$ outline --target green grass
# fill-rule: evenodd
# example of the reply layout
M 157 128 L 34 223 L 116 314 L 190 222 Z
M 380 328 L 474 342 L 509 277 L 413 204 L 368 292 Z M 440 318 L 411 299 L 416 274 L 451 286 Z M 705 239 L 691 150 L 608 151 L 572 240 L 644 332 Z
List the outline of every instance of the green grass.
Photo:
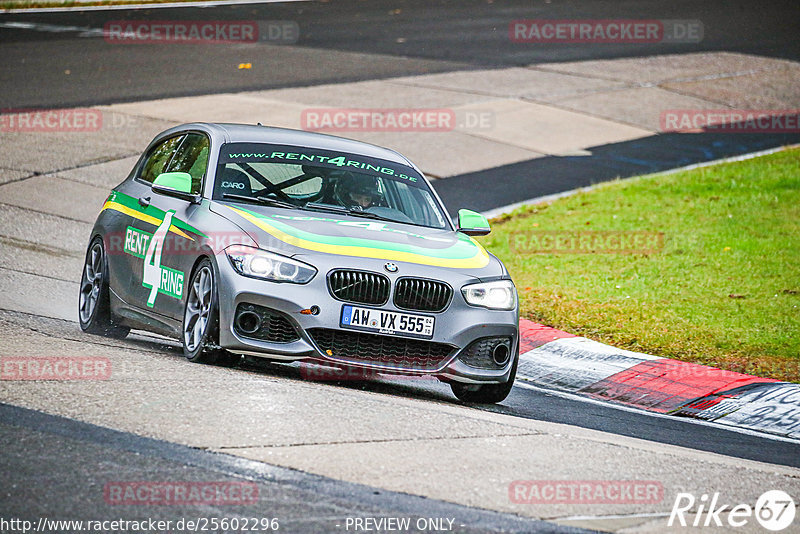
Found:
M 622 348 L 783 380 L 800 381 L 800 148 L 740 162 L 733 162 L 679 173 L 615 182 L 547 204 L 525 207 L 493 223 L 493 232 L 480 241 L 505 262 L 519 290 L 522 317 Z M 513 253 L 509 241 L 515 232 L 557 230 L 573 236 L 589 230 L 664 232 L 663 248 L 648 254 Z

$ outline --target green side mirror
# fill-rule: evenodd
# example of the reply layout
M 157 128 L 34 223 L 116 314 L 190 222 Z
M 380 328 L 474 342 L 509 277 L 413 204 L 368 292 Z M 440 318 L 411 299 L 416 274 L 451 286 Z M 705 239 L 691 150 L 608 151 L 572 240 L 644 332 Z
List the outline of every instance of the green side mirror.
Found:
M 192 178 L 190 174 L 185 172 L 169 172 L 159 174 L 153 182 L 153 186 L 157 186 L 161 188 L 171 189 L 183 193 L 191 193 L 192 185 Z
M 462 209 L 458 211 L 458 231 L 468 235 L 475 236 L 486 235 L 490 233 L 491 229 L 488 220 L 482 214 L 466 209 Z
M 151 187 L 152 190 L 157 193 L 182 199 L 194 203 L 199 203 L 201 198 L 199 194 L 192 193 L 192 178 L 190 174 L 185 172 L 170 172 L 158 174 Z

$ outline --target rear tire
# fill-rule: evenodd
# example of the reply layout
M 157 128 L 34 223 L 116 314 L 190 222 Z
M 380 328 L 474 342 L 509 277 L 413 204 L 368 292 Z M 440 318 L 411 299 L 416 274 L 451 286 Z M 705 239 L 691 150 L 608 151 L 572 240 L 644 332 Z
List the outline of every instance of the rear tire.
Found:
M 204 258 L 197 266 L 192 277 L 186 302 L 181 337 L 184 356 L 191 362 L 213 364 L 232 364 L 237 358 L 223 349 L 219 347 L 219 317 L 218 292 L 213 267 L 210 260 Z
M 127 336 L 130 329 L 117 323 L 110 310 L 110 296 L 108 278 L 108 267 L 102 238 L 98 236 L 92 240 L 87 250 L 80 286 L 78 309 L 79 323 L 82 330 L 87 333 L 121 339 Z
M 519 355 L 519 346 L 518 344 L 516 352 L 508 381 L 503 383 L 479 385 L 451 382 L 450 385 L 453 393 L 457 398 L 463 402 L 481 404 L 492 404 L 501 402 L 507 398 L 513 386 L 515 380 Z

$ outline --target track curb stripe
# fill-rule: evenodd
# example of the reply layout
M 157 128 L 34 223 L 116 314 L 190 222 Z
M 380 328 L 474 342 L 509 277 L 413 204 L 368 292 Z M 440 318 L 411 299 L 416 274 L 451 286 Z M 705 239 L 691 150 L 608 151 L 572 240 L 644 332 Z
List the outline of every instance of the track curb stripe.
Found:
M 546 388 L 569 392 L 612 403 L 625 405 L 657 413 L 696 418 L 800 439 L 800 385 L 619 349 L 526 320 L 520 319 L 520 360 L 518 368 L 518 378 Z
M 523 354 L 557 339 L 577 337 L 572 334 L 523 319 L 519 320 L 520 336 L 520 353 Z
M 701 398 L 687 404 L 674 414 L 706 420 L 728 425 L 768 432 L 788 437 L 800 439 L 800 384 L 781 382 L 762 382 Z
M 558 338 L 521 355 L 518 371 L 519 376 L 538 385 L 575 393 L 637 365 L 646 360 L 643 355 L 621 350 L 582 337 Z
M 607 400 L 647 409 L 661 413 L 668 413 L 678 410 L 687 404 L 705 397 L 755 383 L 776 382 L 776 381 L 671 359 L 660 359 L 640 363 L 626 370 L 611 376 L 586 388 L 582 392 L 599 399 Z

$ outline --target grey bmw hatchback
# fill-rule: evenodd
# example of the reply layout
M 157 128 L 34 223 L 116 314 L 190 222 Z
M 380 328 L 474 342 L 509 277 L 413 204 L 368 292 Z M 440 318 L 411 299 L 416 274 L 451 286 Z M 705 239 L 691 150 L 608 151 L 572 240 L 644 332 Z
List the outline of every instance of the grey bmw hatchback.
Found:
M 241 354 L 281 361 L 304 361 L 383 374 L 430 375 L 450 384 L 455 397 L 467 402 L 494 403 L 504 400 L 513 386 L 519 354 L 517 291 L 504 265 L 471 237 L 491 231 L 485 216 L 461 209 L 455 226 L 429 182 L 415 165 L 393 150 L 329 135 L 251 125 L 195 123 L 169 129 L 153 139 L 127 178 L 111 191 L 92 229 L 80 284 L 79 313 L 83 331 L 122 338 L 133 328 L 179 338 L 189 361 L 213 363 L 226 354 Z

